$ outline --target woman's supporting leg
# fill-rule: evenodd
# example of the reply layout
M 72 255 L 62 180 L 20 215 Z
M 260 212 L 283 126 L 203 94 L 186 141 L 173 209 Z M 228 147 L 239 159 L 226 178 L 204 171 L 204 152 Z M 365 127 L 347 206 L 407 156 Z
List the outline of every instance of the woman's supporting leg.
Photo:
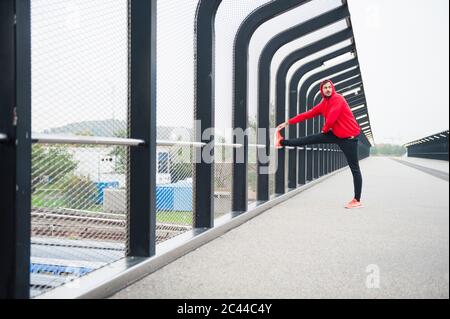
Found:
M 303 137 L 291 139 L 283 140 L 279 143 L 283 146 L 301 146 L 315 144 L 322 144 L 337 143 L 339 139 L 335 135 L 330 132 L 328 133 L 321 133 Z
M 359 161 L 359 146 L 358 139 L 342 139 L 338 144 L 341 149 L 346 157 L 349 166 L 353 176 L 354 188 L 355 199 L 360 201 L 362 190 L 362 175 L 360 170 Z

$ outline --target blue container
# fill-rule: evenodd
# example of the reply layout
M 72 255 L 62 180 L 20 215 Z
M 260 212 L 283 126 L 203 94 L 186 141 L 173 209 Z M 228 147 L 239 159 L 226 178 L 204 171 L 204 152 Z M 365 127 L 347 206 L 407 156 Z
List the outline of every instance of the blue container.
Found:
M 193 183 L 189 182 L 182 181 L 175 184 L 174 185 L 174 205 L 173 210 L 176 211 L 192 211 L 192 184 Z
M 158 211 L 165 210 L 173 210 L 174 194 L 173 190 L 173 186 L 170 184 L 166 185 L 158 185 L 156 188 L 156 208 Z
M 159 211 L 163 210 L 174 211 L 192 211 L 192 181 L 181 181 L 173 184 L 161 185 L 157 185 L 156 190 L 156 209 Z

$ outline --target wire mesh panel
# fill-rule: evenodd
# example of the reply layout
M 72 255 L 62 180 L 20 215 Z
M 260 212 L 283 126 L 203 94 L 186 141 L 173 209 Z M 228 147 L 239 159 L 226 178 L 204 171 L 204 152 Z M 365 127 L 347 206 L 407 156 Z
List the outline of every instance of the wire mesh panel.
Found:
M 262 51 L 272 38 L 289 29 L 328 11 L 342 5 L 342 1 L 338 0 L 315 0 L 307 3 L 303 5 L 288 11 L 264 23 L 255 33 L 252 39 L 250 49 L 250 56 L 255 57 L 250 60 L 249 72 L 257 75 L 262 71 L 257 69 L 259 60 L 258 59 Z M 275 89 L 276 75 L 279 66 L 282 60 L 290 53 L 299 48 L 303 47 L 312 42 L 317 40 L 330 32 L 330 27 L 327 32 L 320 30 L 292 40 L 280 48 L 273 57 L 271 63 L 270 86 L 269 123 L 269 128 L 275 128 L 279 123 L 275 123 L 276 119 Z M 275 173 L 279 165 L 285 164 L 283 163 L 278 163 L 274 154 L 275 148 L 270 149 L 271 154 L 265 156 L 270 156 L 269 175 L 269 195 L 273 196 L 275 192 Z M 249 114 L 258 114 L 258 105 L 261 105 L 257 98 L 257 94 L 249 94 Z M 249 92 L 257 92 L 258 86 L 257 76 L 250 75 L 249 80 Z M 268 134 L 272 138 L 274 134 Z
M 85 138 L 90 136 L 114 138 L 128 138 L 129 87 L 128 82 L 129 59 L 128 0 L 33 0 L 31 4 L 32 42 L 32 126 L 33 136 L 49 136 L 53 138 L 68 136 Z M 127 184 L 128 162 L 128 146 L 96 146 L 68 144 L 47 144 L 39 143 L 32 146 L 32 179 L 31 288 L 31 295 L 35 296 L 124 257 L 127 241 L 128 191 Z
M 231 130 L 226 130 L 232 128 L 233 71 L 233 53 L 235 37 L 239 27 L 246 17 L 254 10 L 260 6 L 270 1 L 264 0 L 240 1 L 230 0 L 223 0 L 216 14 L 215 33 L 216 31 L 215 46 L 215 116 L 216 130 L 226 132 L 223 137 L 227 144 L 233 142 Z M 221 187 L 215 188 L 215 216 L 217 217 L 224 213 L 229 211 L 231 207 L 231 180 L 226 188 Z M 248 178 L 249 182 L 249 201 L 252 202 L 256 200 L 256 165 L 249 163 Z M 228 164 L 224 166 L 220 163 L 216 162 L 214 167 L 215 173 L 215 179 L 220 178 L 219 174 L 225 173 L 232 177 L 232 165 Z M 255 121 L 249 118 L 249 144 L 255 144 L 256 138 Z M 256 148 L 249 147 L 249 162 L 254 158 L 253 163 L 256 163 Z M 226 152 L 232 154 L 232 150 L 229 146 Z
M 214 210 L 215 218 L 230 212 L 231 211 L 232 183 L 233 148 L 229 145 L 232 143 L 231 136 L 225 130 L 215 129 L 215 141 L 216 145 L 214 151 Z
M 88 239 L 122 242 L 126 240 L 125 225 L 125 217 L 127 212 L 126 167 L 126 159 L 116 155 L 121 153 L 125 155 L 126 149 L 122 147 L 76 147 L 68 145 L 53 145 L 35 144 L 32 150 L 32 227 L 32 236 L 56 238 L 68 238 L 77 240 Z
M 33 132 L 66 133 L 68 128 L 76 135 L 113 136 L 126 128 L 128 89 L 127 84 L 128 72 L 127 51 L 128 53 L 127 0 L 90 1 L 86 0 L 32 0 L 32 33 L 33 107 Z
M 160 243 L 184 232 L 192 228 L 193 222 L 193 215 L 192 202 L 193 196 L 192 171 L 193 151 L 191 146 L 169 146 L 171 147 L 157 146 L 157 161 L 158 165 L 157 170 L 156 201 L 157 220 L 156 235 L 157 243 Z
M 194 37 L 195 17 L 198 0 L 165 0 L 157 2 L 157 138 L 158 142 L 157 151 L 158 172 L 156 189 L 157 219 L 157 242 L 159 243 L 188 230 L 192 228 L 193 222 L 193 182 L 192 178 L 194 153 L 195 149 L 191 145 L 194 140 L 193 124 L 194 84 Z

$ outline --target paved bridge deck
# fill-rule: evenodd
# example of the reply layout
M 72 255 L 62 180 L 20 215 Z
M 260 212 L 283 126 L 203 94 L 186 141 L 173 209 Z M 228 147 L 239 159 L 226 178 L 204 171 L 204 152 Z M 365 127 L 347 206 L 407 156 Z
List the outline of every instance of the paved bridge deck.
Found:
M 387 157 L 370 157 L 360 162 L 364 181 L 362 198 L 365 208 L 349 211 L 342 207 L 352 196 L 352 186 L 351 173 L 349 169 L 333 176 L 184 256 L 116 294 L 112 298 L 449 298 L 449 182 L 422 170 L 406 165 Z M 427 160 L 422 160 L 420 166 L 427 166 Z M 429 166 L 438 169 L 442 163 Z

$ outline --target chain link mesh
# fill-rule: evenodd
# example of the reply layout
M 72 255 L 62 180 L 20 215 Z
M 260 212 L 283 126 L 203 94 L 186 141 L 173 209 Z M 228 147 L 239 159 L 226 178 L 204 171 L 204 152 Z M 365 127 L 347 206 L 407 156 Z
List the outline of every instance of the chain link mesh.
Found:
M 232 127 L 233 67 L 233 50 L 235 37 L 239 27 L 246 17 L 254 10 L 260 6 L 271 1 L 265 0 L 242 1 L 228 0 L 224 0 L 219 7 L 216 17 L 215 30 L 216 34 L 215 43 L 215 116 L 216 130 L 223 132 L 227 129 Z M 228 176 L 228 182 L 226 187 L 221 187 L 220 182 L 216 181 L 215 196 L 215 212 L 216 218 L 222 214 L 230 211 L 231 207 L 232 179 L 232 155 L 229 162 L 225 165 L 215 162 L 215 178 L 221 180 L 221 176 Z M 256 147 L 249 147 L 248 186 L 248 192 L 249 202 L 254 202 L 256 199 Z M 256 144 L 256 116 L 250 113 L 249 124 L 250 129 L 249 140 L 250 144 Z M 219 141 L 224 141 L 231 144 L 233 142 L 231 133 L 227 134 L 223 133 Z M 232 153 L 232 147 L 226 147 L 225 153 Z
M 193 122 L 194 102 L 194 64 L 195 60 L 194 47 L 194 39 L 195 17 L 198 0 L 179 1 L 175 0 L 157 1 L 157 140 L 178 143 L 172 146 L 157 145 L 157 157 L 158 167 L 156 191 L 157 217 L 157 242 L 159 243 L 191 229 L 193 225 L 193 173 L 194 149 L 192 145 L 178 144 L 194 142 Z
M 233 148 L 225 145 L 216 145 L 214 151 L 214 210 L 215 218 L 219 217 L 231 211 L 232 189 L 232 174 L 233 152 Z M 226 131 L 215 130 L 215 142 L 223 144 L 232 142 L 231 137 L 227 136 Z
M 128 26 L 128 0 L 35 0 L 31 2 L 32 66 L 32 134 L 45 134 L 53 136 L 69 135 L 73 136 L 128 137 L 127 126 L 129 98 L 128 71 L 129 67 L 128 54 L 129 39 Z M 34 144 L 32 148 L 31 259 L 31 295 L 35 296 L 124 257 L 127 244 L 127 226 L 128 204 L 127 172 L 129 163 L 128 148 L 124 146 L 102 146 L 46 144 Z
M 111 137 L 128 138 L 129 134 L 130 91 L 129 0 L 33 0 L 32 5 L 32 131 L 39 134 Z M 93 271 L 125 256 L 128 242 L 129 194 L 129 146 L 106 146 L 34 144 L 32 150 L 32 211 L 31 292 L 35 296 Z M 158 244 L 191 229 L 193 225 L 193 146 L 185 144 L 194 141 L 193 125 L 194 81 L 194 36 L 195 16 L 198 0 L 166 0 L 157 2 L 157 132 L 156 239 Z M 223 0 L 216 15 L 215 70 L 215 105 L 216 143 L 232 143 L 232 135 L 224 129 L 232 127 L 233 45 L 237 30 L 246 16 L 270 0 L 235 1 Z M 256 202 L 256 184 L 257 70 L 257 63 L 264 44 L 274 35 L 316 12 L 337 6 L 341 0 L 318 0 L 322 5 L 319 10 L 310 4 L 274 19 L 258 30 L 252 40 L 249 55 L 249 128 L 248 201 Z M 232 146 L 217 145 L 215 149 L 214 178 L 215 218 L 231 211 L 232 176 Z M 272 85 L 270 127 L 276 127 Z M 269 193 L 274 194 L 274 174 L 269 174 Z M 275 65 L 291 48 L 274 57 Z M 308 41 L 295 43 L 301 47 Z M 289 160 L 286 152 L 286 169 Z

